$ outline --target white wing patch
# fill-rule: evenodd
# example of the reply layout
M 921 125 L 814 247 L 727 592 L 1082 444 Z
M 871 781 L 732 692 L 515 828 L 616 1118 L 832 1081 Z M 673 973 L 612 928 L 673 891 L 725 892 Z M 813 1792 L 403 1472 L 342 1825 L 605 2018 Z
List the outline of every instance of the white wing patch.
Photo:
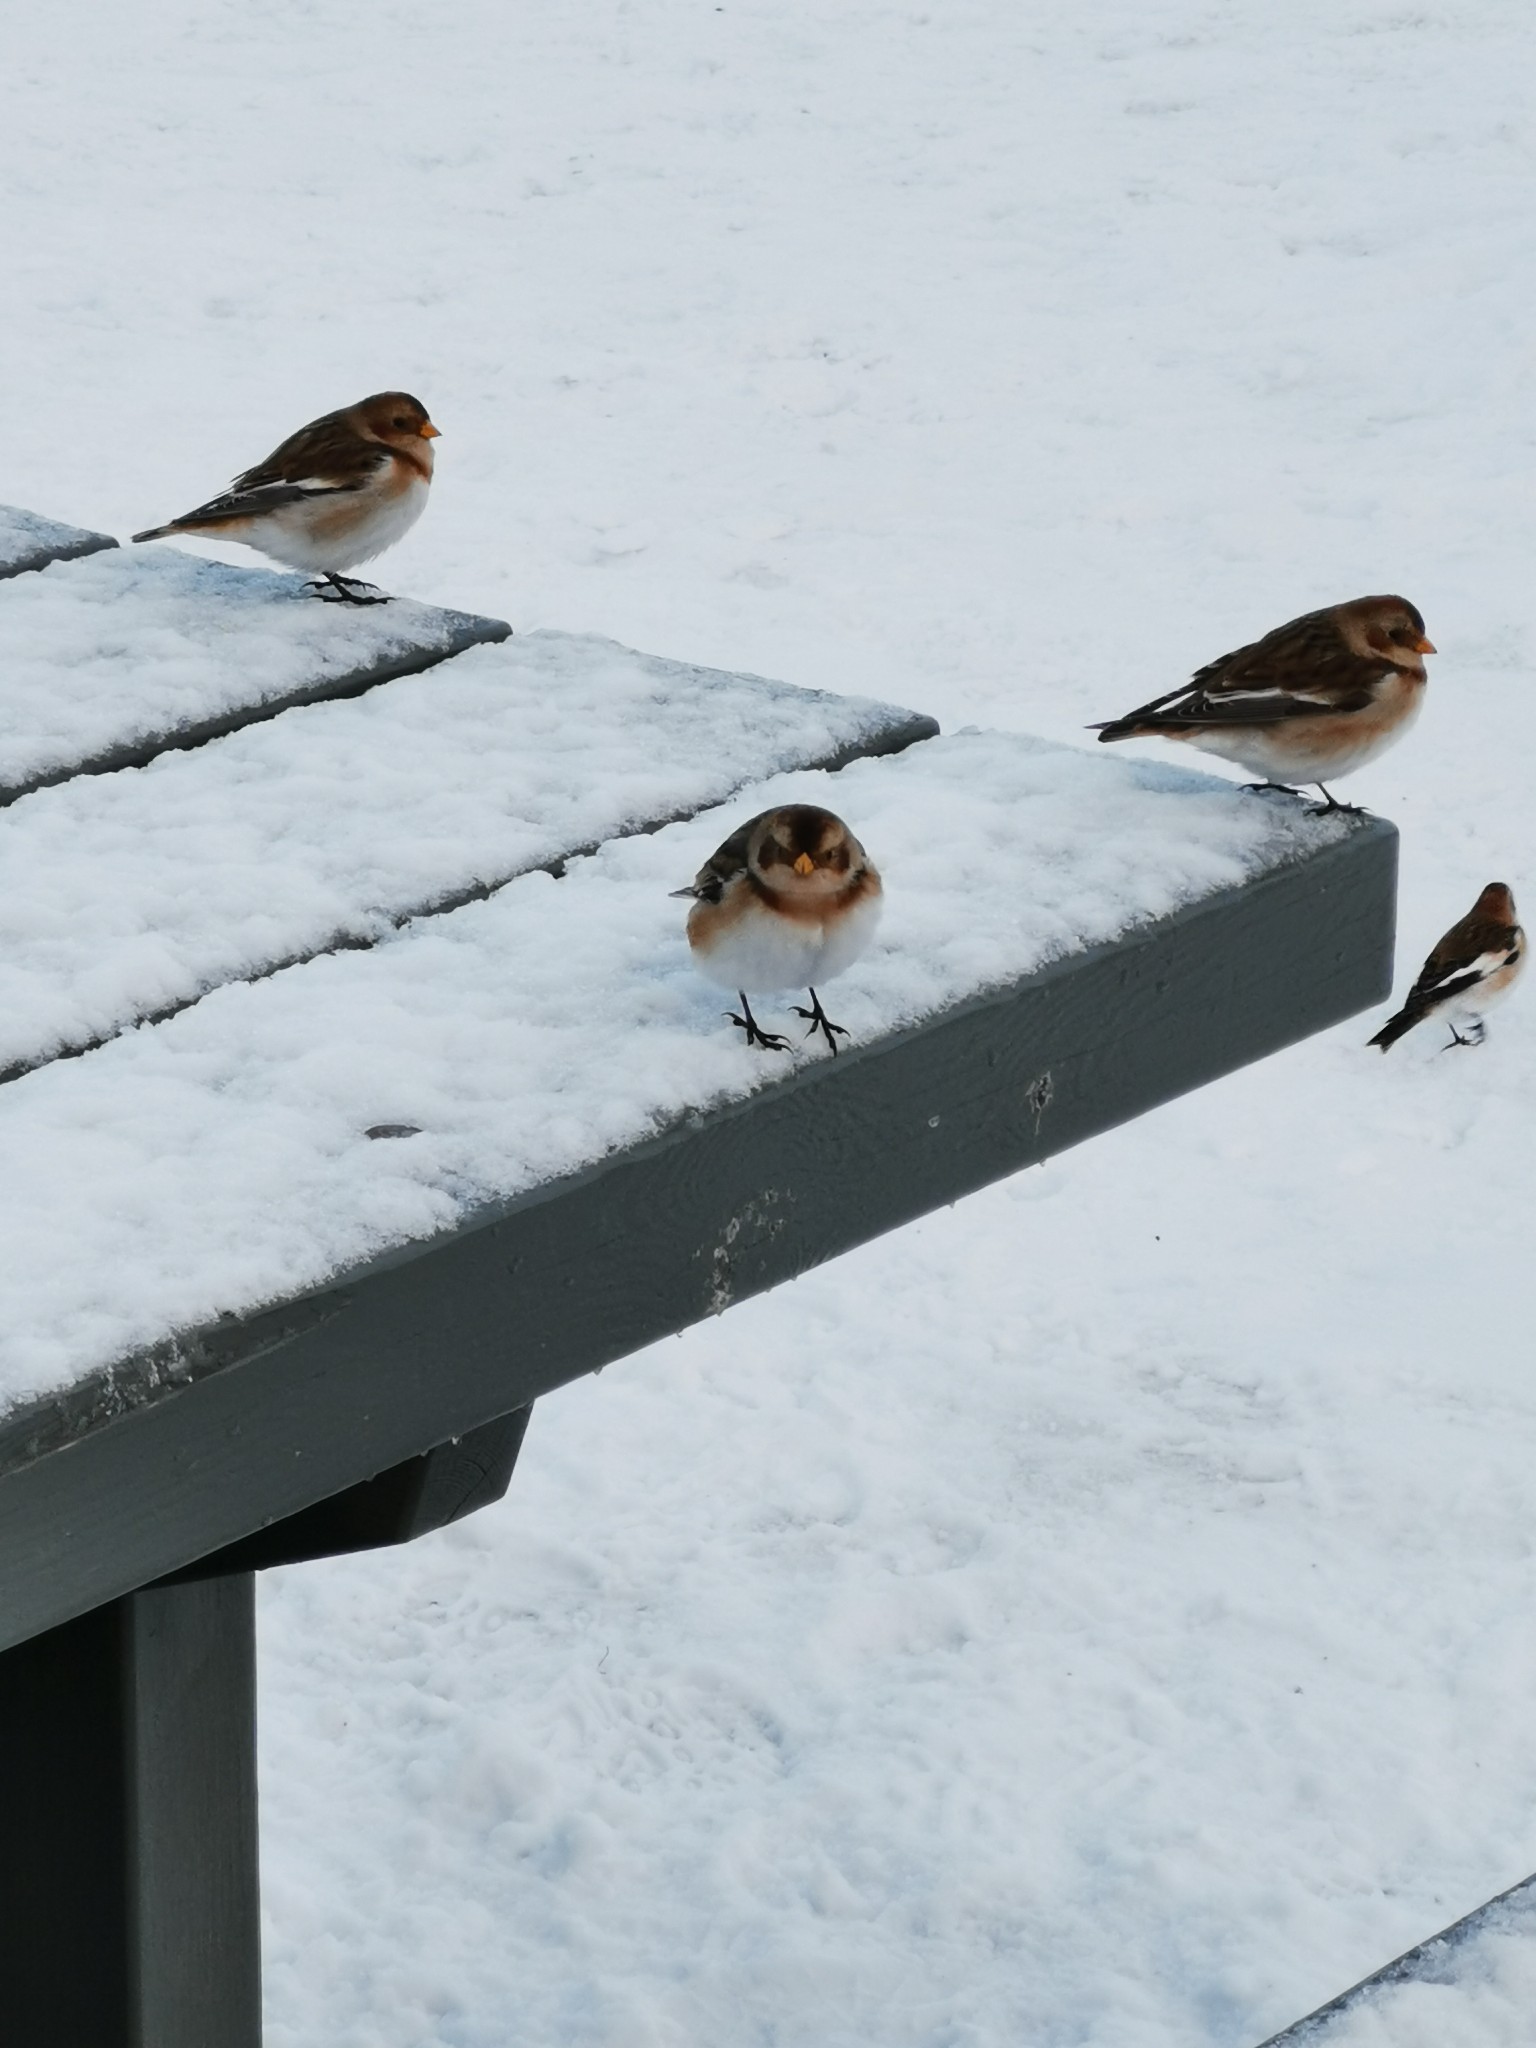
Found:
M 1452 983 L 1470 976 L 1475 978 L 1463 994 L 1471 995 L 1478 983 L 1487 979 L 1509 963 L 1513 949 L 1503 948 L 1496 952 L 1486 952 L 1467 962 L 1450 967 L 1422 991 L 1425 996 L 1430 996 Z

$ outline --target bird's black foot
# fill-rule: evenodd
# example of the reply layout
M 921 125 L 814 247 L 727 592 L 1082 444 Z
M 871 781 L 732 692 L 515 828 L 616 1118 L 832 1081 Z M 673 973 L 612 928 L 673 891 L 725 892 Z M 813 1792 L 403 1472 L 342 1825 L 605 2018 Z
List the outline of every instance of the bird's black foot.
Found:
M 806 1034 L 807 1040 L 820 1031 L 835 1056 L 839 1050 L 835 1037 L 849 1035 L 847 1028 L 832 1023 L 826 1014 L 813 987 L 808 991 L 812 1000 L 812 1008 L 808 1009 L 801 1006 L 792 1006 L 795 1014 L 810 1021 L 810 1027 Z
M 790 1041 L 782 1035 L 764 1032 L 753 1016 L 744 991 L 738 991 L 742 1014 L 730 1012 L 724 1013 L 728 1020 L 745 1031 L 748 1047 L 755 1045 L 767 1050 L 784 1051 L 790 1050 Z
M 1469 1024 L 1465 1035 L 1458 1031 L 1454 1025 L 1450 1027 L 1452 1035 L 1449 1043 L 1441 1050 L 1448 1050 L 1458 1046 L 1476 1046 L 1482 1044 L 1486 1033 L 1486 1027 L 1482 1020 L 1478 1019 Z
M 1270 780 L 1260 782 L 1252 782 L 1238 786 L 1245 792 L 1275 792 L 1298 797 L 1304 794 L 1300 788 Z
M 1333 813 L 1344 815 L 1366 815 L 1365 807 L 1357 804 L 1343 803 L 1333 797 L 1326 787 L 1319 782 L 1314 786 L 1322 792 L 1323 804 L 1312 806 L 1312 814 L 1318 816 Z
M 349 578 L 328 572 L 325 576 L 312 579 L 307 587 L 323 602 L 370 606 L 391 602 L 389 595 L 358 579 Z

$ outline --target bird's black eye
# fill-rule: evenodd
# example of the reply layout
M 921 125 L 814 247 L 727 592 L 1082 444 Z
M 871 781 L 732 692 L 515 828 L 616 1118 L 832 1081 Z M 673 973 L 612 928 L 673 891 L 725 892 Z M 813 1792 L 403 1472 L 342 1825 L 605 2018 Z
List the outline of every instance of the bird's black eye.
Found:
M 394 419 L 392 423 L 396 431 L 407 431 L 412 424 L 409 418 L 404 416 L 399 416 Z

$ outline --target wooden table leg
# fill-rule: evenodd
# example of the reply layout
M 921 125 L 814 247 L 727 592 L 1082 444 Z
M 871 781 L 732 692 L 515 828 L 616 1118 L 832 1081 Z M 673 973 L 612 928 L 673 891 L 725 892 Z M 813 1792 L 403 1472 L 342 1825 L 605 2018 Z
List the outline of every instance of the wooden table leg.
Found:
M 30 2048 L 259 2048 L 261 2034 L 256 1789 L 253 1577 L 249 1572 L 134 1593 L 0 1654 L 0 1994 L 4 2038 Z

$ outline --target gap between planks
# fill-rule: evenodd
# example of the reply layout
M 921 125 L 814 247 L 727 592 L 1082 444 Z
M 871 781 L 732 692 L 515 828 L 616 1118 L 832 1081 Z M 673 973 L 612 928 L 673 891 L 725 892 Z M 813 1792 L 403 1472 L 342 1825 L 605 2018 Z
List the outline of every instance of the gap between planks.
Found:
M 127 1032 L 168 1022 L 226 987 L 256 984 L 330 954 L 370 951 L 418 921 L 443 916 L 489 898 L 525 876 L 541 872 L 561 880 L 570 862 L 596 854 L 602 846 L 632 837 L 649 836 L 729 802 L 762 777 L 753 772 L 724 793 L 614 831 L 570 849 L 550 861 L 524 863 L 488 880 L 483 878 L 388 914 L 385 928 L 367 932 L 339 932 L 314 945 L 295 950 L 247 973 L 230 974 L 183 998 L 130 1018 L 109 1030 L 0 1066 L 0 1087 L 62 1060 L 81 1058 L 108 1045 Z M 896 754 L 939 735 L 940 727 L 931 717 L 916 713 L 906 724 L 893 726 L 870 741 L 848 743 L 800 766 L 803 772 L 837 773 L 857 760 Z M 398 676 L 382 674 L 357 687 L 333 692 L 332 697 L 353 696 Z M 309 696 L 264 714 L 273 717 L 321 699 Z M 105 772 L 87 768 L 56 779 L 71 780 L 75 774 Z M 15 799 L 0 796 L 0 810 Z M 241 723 L 261 723 L 262 716 Z

